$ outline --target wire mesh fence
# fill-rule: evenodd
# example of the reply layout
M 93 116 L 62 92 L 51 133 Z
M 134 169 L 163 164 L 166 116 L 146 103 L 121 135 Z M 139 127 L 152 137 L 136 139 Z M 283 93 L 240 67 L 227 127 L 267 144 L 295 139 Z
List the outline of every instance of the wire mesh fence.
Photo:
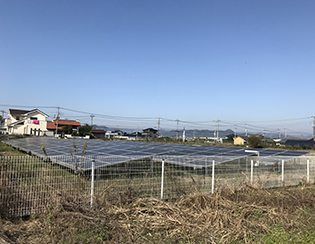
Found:
M 57 195 L 72 196 L 73 201 L 88 202 L 93 206 L 93 199 L 101 199 L 115 205 L 139 197 L 150 197 L 166 199 L 177 198 L 183 195 L 195 192 L 213 193 L 226 188 L 237 190 L 248 186 L 253 187 L 274 187 L 314 183 L 315 179 L 315 163 L 314 156 L 304 156 L 292 159 L 288 158 L 273 157 L 272 159 L 253 157 L 234 158 L 224 163 L 218 163 L 213 157 L 201 157 L 195 158 L 184 156 L 177 157 L 173 156 L 153 157 L 142 159 L 136 157 L 128 158 L 121 156 L 112 157 L 96 156 L 82 157 L 66 156 L 42 158 L 29 156 L 19 156 L 5 157 L 1 156 L 0 161 L 0 207 L 1 215 L 18 216 L 24 216 L 42 212 L 46 210 L 52 198 Z M 193 158 L 195 164 L 191 164 Z

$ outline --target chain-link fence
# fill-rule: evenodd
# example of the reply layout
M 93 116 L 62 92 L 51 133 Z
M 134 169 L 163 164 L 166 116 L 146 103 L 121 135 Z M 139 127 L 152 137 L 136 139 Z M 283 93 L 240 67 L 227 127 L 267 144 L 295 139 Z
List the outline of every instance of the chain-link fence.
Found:
M 213 193 L 227 188 L 233 190 L 243 189 L 245 187 L 274 187 L 314 183 L 315 177 L 315 156 L 304 156 L 296 158 L 270 158 L 248 157 L 232 159 L 224 163 L 218 163 L 213 157 L 197 157 L 193 162 L 192 157 L 184 156 L 177 157 L 173 156 L 162 156 L 140 159 L 121 157 L 76 157 L 66 156 L 41 158 L 28 156 L 13 156 L 11 157 L 0 157 L 0 209 L 2 215 L 17 216 L 29 215 L 45 211 L 49 205 L 52 198 L 57 195 L 66 196 L 79 203 L 84 201 L 93 205 L 93 201 L 103 200 L 113 204 L 125 202 L 137 197 L 152 197 L 166 199 L 176 198 L 182 195 L 195 192 Z

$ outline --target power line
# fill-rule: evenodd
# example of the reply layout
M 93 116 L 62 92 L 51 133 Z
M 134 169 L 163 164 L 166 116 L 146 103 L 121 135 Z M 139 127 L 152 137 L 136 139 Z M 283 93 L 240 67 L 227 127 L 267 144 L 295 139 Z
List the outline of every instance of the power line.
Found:
M 21 105 L 12 105 L 4 104 L 0 104 L 0 106 L 7 107 L 16 107 L 31 108 L 57 108 L 57 106 L 37 106 Z
M 126 121 L 129 123 L 135 123 L 139 122 L 146 123 L 150 121 L 154 122 L 154 121 L 158 120 L 160 124 L 157 126 L 161 129 L 161 125 L 166 128 L 164 124 L 168 122 L 177 122 L 177 128 L 179 121 L 184 124 L 201 128 L 205 128 L 209 129 L 209 124 L 211 123 L 213 128 L 219 127 L 217 120 L 199 121 L 189 121 L 174 119 L 159 117 L 148 117 L 126 116 L 119 116 L 104 114 L 88 112 L 80 110 L 72 109 L 64 107 L 52 106 L 38 106 L 20 105 L 4 104 L 0 104 L 0 106 L 7 107 L 35 108 L 58 109 L 58 115 L 60 116 L 61 113 L 60 110 L 71 112 L 78 114 L 84 114 L 82 115 L 68 115 L 65 117 L 74 117 L 79 118 L 79 117 L 88 119 L 89 115 L 91 117 L 91 121 L 93 121 L 91 115 L 96 116 L 99 121 L 103 119 L 107 120 L 122 121 Z M 248 130 L 261 130 L 273 132 L 276 132 L 280 125 L 275 125 L 262 126 L 251 124 L 256 122 L 260 124 L 271 123 L 284 122 L 287 122 L 281 125 L 286 127 L 289 130 L 287 125 L 295 121 L 299 121 L 312 118 L 311 116 L 306 117 L 295 118 L 287 119 L 269 120 L 261 121 L 263 120 L 255 121 L 230 121 L 220 120 L 220 128 L 225 128 L 233 126 L 237 126 L 237 128 L 244 128 L 247 135 Z M 299 131 L 294 133 L 300 133 Z M 271 128 L 273 126 L 276 128 Z M 218 131 L 218 129 L 215 130 Z M 315 135 L 315 129 L 314 132 Z
M 262 120 L 256 121 L 258 120 L 254 121 L 247 120 L 245 121 L 234 121 L 230 123 L 236 122 L 234 123 L 244 123 L 248 122 L 253 123 L 259 122 L 260 123 L 278 122 L 289 121 L 299 120 L 310 119 L 310 117 L 302 117 L 298 118 L 285 119 L 271 120 Z
M 103 114 L 93 113 L 94 115 L 107 118 L 116 119 L 133 119 L 150 120 L 155 120 L 158 118 L 156 117 L 142 117 L 126 116 L 119 116 L 107 115 Z M 86 114 L 90 115 L 92 113 L 90 112 L 80 111 L 78 110 L 70 109 L 62 107 L 60 108 L 67 111 L 68 111 L 80 113 Z

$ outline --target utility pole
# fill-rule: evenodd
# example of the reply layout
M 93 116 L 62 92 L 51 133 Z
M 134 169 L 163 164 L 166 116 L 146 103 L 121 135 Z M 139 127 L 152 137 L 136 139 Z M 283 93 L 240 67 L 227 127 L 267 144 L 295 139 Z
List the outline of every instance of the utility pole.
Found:
M 159 137 L 160 124 L 160 116 L 158 119 L 158 130 L 157 134 Z
M 248 133 L 247 124 L 245 124 L 245 132 L 246 138 L 248 135 Z
M 216 120 L 217 124 L 217 141 L 219 141 L 219 124 L 220 120 Z
M 185 141 L 185 128 L 184 126 L 183 133 L 183 144 Z
M 96 116 L 92 114 L 90 115 L 91 119 L 91 126 L 93 126 L 93 118 Z
M 59 109 L 61 108 L 57 107 L 57 111 L 56 124 L 56 130 L 55 135 L 59 134 L 58 133 L 58 127 L 59 113 Z
M 2 114 L 2 116 L 0 120 L 0 127 L 4 126 L 2 125 L 2 121 L 5 121 L 4 116 L 5 111 L 3 110 L 0 111 Z
M 178 122 L 177 123 L 176 137 L 177 141 L 178 139 L 178 134 L 179 130 L 178 132 L 178 126 L 179 120 L 178 119 L 174 121 Z
M 3 110 L 0 111 L 2 114 L 2 118 L 4 118 L 5 111 Z
M 236 132 L 237 128 L 235 124 L 234 126 L 235 129 L 234 134 L 234 138 L 236 138 L 236 134 L 238 134 Z
M 287 138 L 287 128 L 284 128 L 285 132 L 285 138 Z
M 281 136 L 280 135 L 280 129 L 278 129 L 278 135 L 279 133 L 278 137 L 279 135 L 279 140 Z

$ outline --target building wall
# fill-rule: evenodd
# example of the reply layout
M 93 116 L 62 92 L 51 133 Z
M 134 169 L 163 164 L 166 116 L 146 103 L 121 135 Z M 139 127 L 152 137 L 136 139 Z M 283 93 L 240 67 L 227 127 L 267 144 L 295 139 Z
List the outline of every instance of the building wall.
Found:
M 105 138 L 105 133 L 94 133 L 92 134 L 96 137 L 95 138 L 101 139 Z
M 48 129 L 45 133 L 46 137 L 47 136 L 53 137 L 54 135 L 54 131 L 49 131 Z
M 14 127 L 9 127 L 8 125 L 11 123 L 17 122 L 16 118 L 12 116 L 9 115 L 11 119 L 7 121 L 7 132 L 11 134 L 23 134 L 32 135 L 30 134 L 36 135 L 40 135 L 40 136 L 44 135 L 44 132 L 46 132 L 47 125 L 46 116 L 40 113 L 36 112 L 34 112 L 26 117 L 22 117 L 21 115 L 19 120 L 26 120 L 20 123 L 22 124 L 19 124 L 12 126 Z
M 244 145 L 245 141 L 244 139 L 240 137 L 236 137 L 235 139 L 234 137 L 234 145 Z
M 22 125 L 15 125 L 14 127 L 10 127 L 8 128 L 8 132 L 11 134 L 23 134 L 24 128 L 24 126 Z
M 14 123 L 18 121 L 16 118 L 18 117 L 20 121 L 21 120 L 25 119 L 25 116 L 19 116 L 15 117 L 10 114 L 8 114 L 9 118 L 8 117 L 6 124 L 7 122 L 7 126 L 8 125 L 12 123 Z

